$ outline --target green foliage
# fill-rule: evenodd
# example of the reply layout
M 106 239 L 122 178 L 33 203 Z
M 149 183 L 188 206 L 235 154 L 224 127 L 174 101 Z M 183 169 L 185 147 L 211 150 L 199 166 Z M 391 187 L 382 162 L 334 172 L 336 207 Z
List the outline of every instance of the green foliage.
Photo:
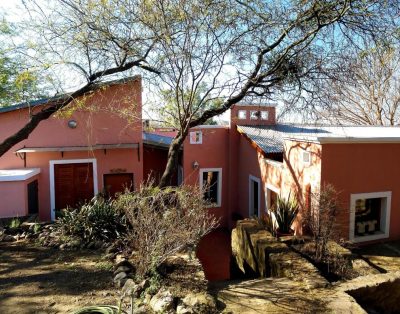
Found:
M 0 107 L 10 105 L 16 102 L 27 100 L 31 97 L 38 94 L 38 78 L 35 71 L 24 66 L 24 60 L 16 54 L 11 46 L 6 43 L 11 42 L 12 36 L 15 35 L 13 30 L 10 25 L 4 21 L 0 21 L 0 39 L 3 43 L 0 49 Z
M 10 221 L 9 228 L 14 229 L 16 229 L 20 227 L 21 225 L 21 220 L 18 218 L 14 218 Z
M 295 198 L 292 198 L 290 194 L 289 194 L 288 198 L 283 198 L 280 196 L 277 197 L 276 205 L 271 209 L 274 214 L 278 228 L 281 233 L 291 233 L 291 227 L 297 215 L 299 210 L 299 206 Z
M 112 201 L 96 196 L 89 202 L 76 209 L 70 209 L 68 208 L 63 210 L 61 216 L 57 221 L 57 225 L 65 236 L 77 237 L 85 242 L 89 242 L 94 240 L 111 241 L 119 237 L 125 230 L 124 216 L 115 208 Z
M 39 232 L 41 229 L 41 225 L 37 223 L 35 225 L 34 223 L 33 230 L 34 234 L 40 233 Z

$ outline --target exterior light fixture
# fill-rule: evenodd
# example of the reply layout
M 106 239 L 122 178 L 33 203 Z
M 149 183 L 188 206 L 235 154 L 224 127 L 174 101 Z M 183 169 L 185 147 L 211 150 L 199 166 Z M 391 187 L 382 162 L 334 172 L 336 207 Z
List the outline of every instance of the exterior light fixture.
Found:
M 199 167 L 199 163 L 196 161 L 194 161 L 192 165 L 193 170 L 194 169 L 198 169 Z
M 75 129 L 77 126 L 77 121 L 72 119 L 73 120 L 69 120 L 68 123 L 68 127 L 72 129 Z

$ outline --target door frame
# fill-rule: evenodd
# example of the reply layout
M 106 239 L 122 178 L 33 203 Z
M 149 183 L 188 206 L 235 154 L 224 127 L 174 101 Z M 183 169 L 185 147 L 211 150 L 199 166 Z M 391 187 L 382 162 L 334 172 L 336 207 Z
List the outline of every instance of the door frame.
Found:
M 58 164 L 69 164 L 88 163 L 92 163 L 93 171 L 93 187 L 94 195 L 98 195 L 98 187 L 97 164 L 97 160 L 95 159 L 70 159 L 64 160 L 50 160 L 49 163 L 50 186 L 50 195 L 51 217 L 51 221 L 55 221 L 55 179 L 54 166 Z
M 249 213 L 249 217 L 255 216 L 254 215 L 254 214 L 252 206 L 252 196 L 253 198 L 252 191 L 252 182 L 257 182 L 258 184 L 258 217 L 261 217 L 261 182 L 260 178 L 256 177 L 252 175 L 249 175 L 249 180 L 248 187 L 249 185 L 248 199 Z

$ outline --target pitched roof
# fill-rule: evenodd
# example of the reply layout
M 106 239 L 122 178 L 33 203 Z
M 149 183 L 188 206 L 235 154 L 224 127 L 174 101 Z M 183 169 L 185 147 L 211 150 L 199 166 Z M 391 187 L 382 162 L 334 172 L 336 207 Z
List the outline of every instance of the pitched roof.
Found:
M 302 141 L 322 143 L 345 143 L 356 142 L 361 143 L 372 142 L 377 143 L 400 142 L 400 127 L 370 126 L 314 126 L 304 125 L 282 124 L 267 126 L 237 126 L 238 131 L 243 133 L 266 153 L 279 153 L 283 152 L 283 144 L 285 139 L 292 139 Z
M 59 95 L 52 97 L 39 99 L 37 100 L 24 102 L 8 106 L 2 107 L 0 107 L 0 114 L 2 113 L 9 112 L 21 109 L 30 108 L 42 105 L 49 104 L 59 99 L 61 99 L 69 95 L 70 94 L 61 94 L 63 95 Z M 131 77 L 109 81 L 96 83 L 94 86 L 95 89 L 105 86 L 109 86 L 113 85 L 122 84 L 127 82 L 136 80 L 136 79 L 140 78 L 140 75 L 136 75 Z

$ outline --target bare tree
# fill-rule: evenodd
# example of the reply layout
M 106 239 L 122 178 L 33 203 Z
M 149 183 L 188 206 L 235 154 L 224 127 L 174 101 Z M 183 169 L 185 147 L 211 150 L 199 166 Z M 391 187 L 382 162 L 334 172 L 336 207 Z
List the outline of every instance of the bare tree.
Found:
M 41 38 L 33 44 L 29 43 L 26 55 L 37 67 L 50 74 L 62 91 L 66 86 L 75 91 L 59 98 L 32 116 L 26 126 L 0 143 L 0 156 L 14 145 L 28 136 L 39 123 L 70 103 L 74 99 L 91 90 L 98 81 L 113 75 L 128 75 L 132 67 L 159 74 L 150 78 L 161 90 L 172 90 L 180 127 L 177 135 L 170 146 L 166 168 L 159 186 L 167 185 L 176 165 L 179 151 L 190 128 L 204 123 L 211 118 L 224 112 L 247 96 L 268 97 L 278 93 L 301 95 L 312 85 L 325 65 L 331 65 L 337 50 L 343 50 L 346 44 L 356 42 L 362 36 L 376 37 L 389 31 L 397 2 L 353 0 L 307 1 L 224 0 L 194 1 L 174 0 L 60 0 L 49 2 L 48 7 L 41 6 L 34 0 L 24 0 L 32 18 L 27 26 L 32 38 Z M 71 81 L 83 82 L 78 88 L 69 86 Z M 219 105 L 207 107 L 213 101 Z M 64 76 L 66 70 L 73 73 Z
M 326 88 L 322 89 L 321 105 L 316 108 L 317 115 L 326 121 L 335 122 L 341 124 L 364 125 L 388 125 L 393 126 L 399 124 L 400 110 L 400 56 L 398 48 L 388 47 L 370 47 L 359 54 L 357 58 L 343 61 L 346 71 L 343 76 L 327 82 Z

